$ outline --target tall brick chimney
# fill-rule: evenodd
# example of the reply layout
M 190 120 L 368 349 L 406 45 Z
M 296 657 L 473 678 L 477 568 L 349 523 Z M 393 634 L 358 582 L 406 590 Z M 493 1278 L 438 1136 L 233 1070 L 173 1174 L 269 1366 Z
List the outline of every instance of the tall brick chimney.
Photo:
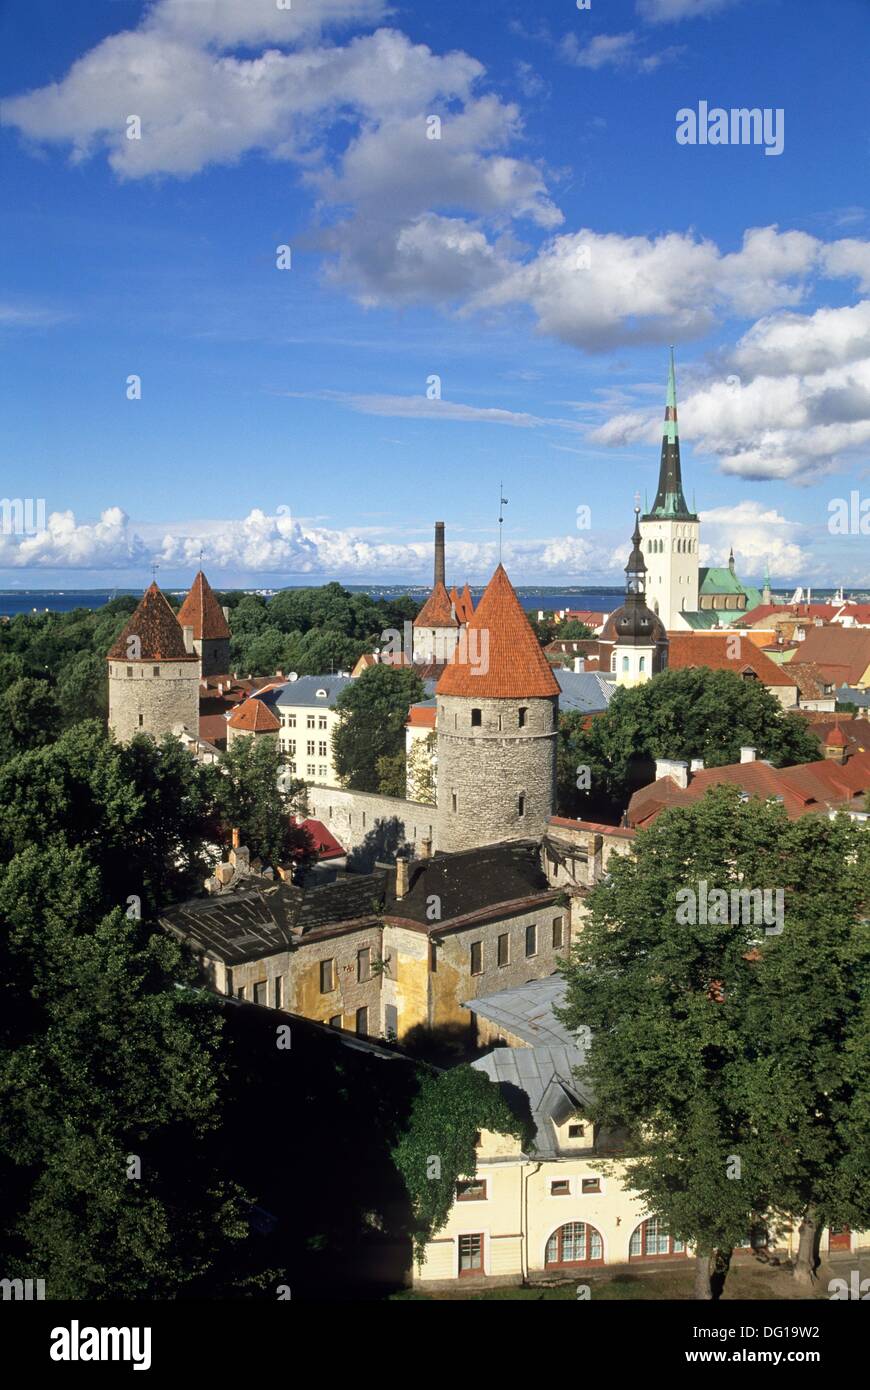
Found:
M 444 521 L 437 521 L 435 525 L 434 580 L 434 584 L 445 583 L 445 525 Z

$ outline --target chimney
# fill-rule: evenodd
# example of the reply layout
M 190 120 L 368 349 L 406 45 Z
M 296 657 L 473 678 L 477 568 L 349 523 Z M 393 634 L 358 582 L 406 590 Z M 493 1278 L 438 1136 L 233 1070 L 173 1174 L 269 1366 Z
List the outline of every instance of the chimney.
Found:
M 688 764 L 684 761 L 659 758 L 656 762 L 656 780 L 669 777 L 676 782 L 678 786 L 684 789 L 688 786 Z
M 404 857 L 398 857 L 396 861 L 396 870 L 395 893 L 396 899 L 400 900 L 406 896 L 409 886 L 409 866 L 408 859 Z
M 434 569 L 434 584 L 445 583 L 445 525 L 443 521 L 435 522 L 435 546 Z
M 585 658 L 582 656 L 575 656 L 573 660 L 573 669 L 575 673 L 581 673 L 585 671 Z
M 757 758 L 757 748 L 750 746 L 742 746 L 740 750 L 740 760 L 741 764 L 754 763 Z
M 432 842 L 430 837 L 425 837 L 420 842 L 420 851 L 419 856 L 421 860 L 427 860 L 432 858 Z
M 233 847 L 229 854 L 229 862 L 238 869 L 248 869 L 250 866 L 250 853 L 248 847 Z
M 184 641 L 185 648 L 188 654 L 194 654 L 193 626 L 186 625 L 183 627 Z
M 237 827 L 232 829 L 231 836 L 231 841 L 233 849 L 240 847 L 240 831 Z
M 690 775 L 703 770 L 704 770 L 704 760 L 701 758 L 695 758 L 691 760 L 690 767 Z

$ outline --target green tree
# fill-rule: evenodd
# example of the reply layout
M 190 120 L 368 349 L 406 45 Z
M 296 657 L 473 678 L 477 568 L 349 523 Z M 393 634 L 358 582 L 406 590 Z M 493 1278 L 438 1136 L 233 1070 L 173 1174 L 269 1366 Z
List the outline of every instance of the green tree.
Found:
M 641 685 L 616 689 L 607 711 L 590 719 L 572 712 L 560 718 L 560 812 L 575 815 L 606 814 L 611 818 L 624 809 L 634 789 L 653 778 L 655 758 L 685 759 L 702 758 L 707 767 L 739 763 L 741 746 L 755 746 L 761 756 L 778 766 L 816 760 L 819 756 L 818 741 L 798 716 L 785 713 L 774 695 L 758 681 L 744 681 L 734 673 L 701 667 L 667 671 Z M 576 768 L 588 767 L 592 773 L 590 789 L 576 788 Z
M 476 1136 L 482 1130 L 514 1136 L 528 1152 L 534 1141 L 534 1129 L 529 1114 L 514 1114 L 499 1087 L 490 1082 L 486 1075 L 465 1064 L 442 1073 L 423 1073 L 406 1129 L 393 1151 L 393 1159 L 405 1183 L 414 1212 L 414 1247 L 417 1260 L 422 1264 L 426 1243 L 445 1225 L 455 1199 L 457 1181 L 476 1176 Z
M 406 758 L 404 750 L 394 754 L 381 756 L 377 761 L 376 768 L 378 779 L 378 789 L 382 795 L 391 797 L 406 798 Z
M 107 665 L 105 659 L 94 652 L 82 651 L 64 664 L 58 676 L 56 688 L 56 697 L 63 725 L 68 726 L 87 719 L 106 719 L 108 712 L 108 690 Z
M 379 790 L 378 759 L 395 756 L 404 751 L 405 727 L 409 706 L 424 699 L 424 687 L 414 670 L 378 664 L 369 668 L 358 678 L 346 685 L 337 698 L 336 709 L 340 717 L 333 736 L 333 756 L 337 774 L 344 784 L 357 790 L 375 792 Z
M 586 624 L 576 619 L 562 621 L 556 628 L 555 634 L 556 640 L 576 640 L 594 637 L 593 629 Z
M 217 1143 L 224 1068 L 220 1016 L 205 996 L 177 985 L 191 976 L 178 944 L 118 909 L 102 912 L 107 893 L 92 855 L 57 837 L 14 856 L 0 871 L 0 944 L 4 997 L 0 1075 L 0 1176 L 3 1186 L 2 1239 L 9 1276 L 45 1278 L 48 1298 L 167 1298 L 204 1289 L 218 1264 L 237 1261 L 248 1233 L 241 1190 L 221 1172 Z
M 18 677 L 0 693 L 0 757 L 5 761 L 19 753 L 46 745 L 54 738 L 59 720 L 57 704 L 47 681 L 26 677 Z
M 293 824 L 292 817 L 304 813 L 305 783 L 286 772 L 283 754 L 276 740 L 254 735 L 234 739 L 216 765 L 205 770 L 211 798 L 222 825 L 222 833 L 227 840 L 232 829 L 238 829 L 242 843 L 250 849 L 251 856 L 274 868 L 296 862 L 307 862 L 311 854 L 311 845 L 307 834 Z
M 437 739 L 433 730 L 423 739 L 417 739 L 412 742 L 407 758 L 407 780 L 412 792 L 412 799 L 424 804 L 436 805 L 436 787 Z
M 627 1181 L 676 1236 L 697 1247 L 697 1297 L 712 1297 L 715 1272 L 726 1273 L 732 1250 L 759 1220 L 824 1213 L 830 1219 L 870 1219 L 867 1111 L 851 1126 L 843 1122 L 859 1075 L 869 1061 L 858 1020 L 866 1017 L 868 948 L 858 905 L 867 890 L 866 855 L 854 828 L 808 819 L 792 825 L 781 806 L 754 800 L 741 804 L 738 789 L 723 786 L 692 807 L 665 812 L 637 838 L 632 855 L 610 859 L 608 878 L 587 899 L 591 913 L 564 969 L 569 991 L 560 1016 L 570 1029 L 592 1029 L 585 1077 L 595 1095 L 591 1118 L 602 1128 L 625 1133 Z M 691 907 L 714 890 L 782 890 L 782 932 L 746 920 L 746 908 L 730 899 L 725 922 Z M 840 1125 L 836 1137 L 829 1134 L 827 1120 Z

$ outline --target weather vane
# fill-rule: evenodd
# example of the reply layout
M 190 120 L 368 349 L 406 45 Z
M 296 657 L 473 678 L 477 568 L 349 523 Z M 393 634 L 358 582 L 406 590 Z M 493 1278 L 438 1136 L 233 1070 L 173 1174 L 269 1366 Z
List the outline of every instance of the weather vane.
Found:
M 498 535 L 499 541 L 498 549 L 499 559 L 499 563 L 501 563 L 502 557 L 502 538 L 503 516 L 503 509 L 508 503 L 508 499 L 503 496 L 503 483 L 500 482 L 500 493 L 499 516 L 498 520 L 499 524 L 499 531 Z

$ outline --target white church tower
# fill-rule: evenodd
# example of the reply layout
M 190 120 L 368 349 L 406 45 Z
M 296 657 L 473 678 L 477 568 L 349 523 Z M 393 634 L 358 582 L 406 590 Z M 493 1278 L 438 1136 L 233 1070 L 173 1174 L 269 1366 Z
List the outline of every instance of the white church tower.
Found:
M 641 518 L 642 549 L 646 564 L 646 602 L 669 631 L 677 625 L 677 613 L 696 612 L 699 606 L 699 518 L 689 510 L 683 494 L 676 399 L 674 353 L 671 348 L 665 419 L 658 489 L 652 509 Z

